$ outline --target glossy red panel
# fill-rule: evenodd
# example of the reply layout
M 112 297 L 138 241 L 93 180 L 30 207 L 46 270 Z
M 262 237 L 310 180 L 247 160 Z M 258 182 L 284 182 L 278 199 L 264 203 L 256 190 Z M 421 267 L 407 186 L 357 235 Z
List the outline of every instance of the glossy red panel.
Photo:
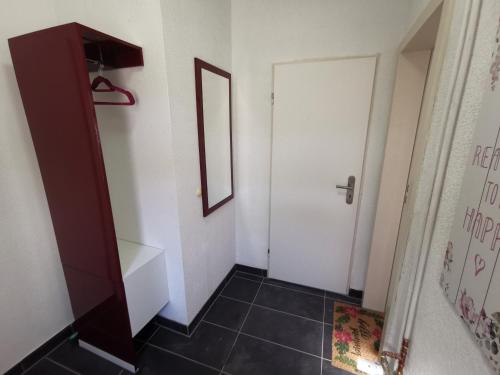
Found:
M 72 23 L 9 39 L 9 45 L 19 87 L 42 177 L 77 327 L 82 339 L 130 363 L 134 363 L 135 357 L 123 284 L 107 183 L 88 74 L 84 43 L 103 43 L 108 46 L 106 52 L 108 65 L 118 67 L 142 65 L 142 53 L 140 48 L 107 36 L 78 24 Z

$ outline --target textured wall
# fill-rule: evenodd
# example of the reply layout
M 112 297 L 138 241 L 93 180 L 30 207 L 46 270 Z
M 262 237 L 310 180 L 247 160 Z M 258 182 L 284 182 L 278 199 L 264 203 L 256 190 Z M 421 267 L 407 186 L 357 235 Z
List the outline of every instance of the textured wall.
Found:
M 3 373 L 24 356 L 73 321 L 70 304 L 48 207 L 38 165 L 15 77 L 6 38 L 53 25 L 56 21 L 56 15 L 51 0 L 45 0 L 30 4 L 30 12 L 26 12 L 26 1 L 10 2 L 8 11 L 0 11 L 0 112 L 2 116 L 0 127 L 0 280 L 0 373 Z
M 229 202 L 203 219 L 201 198 L 196 196 L 196 192 L 200 185 L 194 71 L 194 57 L 198 57 L 231 73 L 231 9 L 230 0 L 167 0 L 161 2 L 164 26 L 167 75 L 172 119 L 173 144 L 180 225 L 188 316 L 189 323 L 235 263 L 234 238 L 234 201 Z
M 170 299 L 164 314 L 174 320 L 187 322 L 187 315 L 177 201 L 172 144 L 172 137 L 163 32 L 160 4 L 156 1 L 138 2 L 134 1 L 110 0 L 103 2 L 99 0 L 72 1 L 54 0 L 59 23 L 76 21 L 136 44 L 143 48 L 145 67 L 105 72 L 106 76 L 128 88 L 137 95 L 137 104 L 130 108 L 102 106 L 96 108 L 117 237 L 127 240 L 165 249 Z
M 139 103 L 132 108 L 99 108 L 98 113 L 114 211 L 118 236 L 151 245 L 166 248 L 168 256 L 171 316 L 187 321 L 187 317 L 177 221 L 175 187 L 171 151 L 170 121 L 160 3 L 156 1 L 139 2 L 132 0 L 115 0 L 103 2 L 98 0 L 72 0 L 12 1 L 8 4 L 9 11 L 0 13 L 0 82 L 0 110 L 3 116 L 0 131 L 0 234 L 2 241 L 0 251 L 0 368 L 1 374 L 74 320 L 72 314 L 49 212 L 36 158 L 15 79 L 7 43 L 7 38 L 63 23 L 77 21 L 144 47 L 145 67 L 125 70 L 111 74 L 136 92 Z M 175 265 L 176 257 L 181 261 Z
M 297 1 L 281 0 L 232 0 L 232 35 L 234 86 L 236 175 L 236 246 L 237 262 L 267 269 L 267 255 L 269 232 L 269 205 L 271 138 L 271 113 L 272 63 L 312 58 L 325 58 L 374 54 L 380 53 L 376 75 L 372 113 L 367 142 L 364 179 L 359 211 L 358 233 L 353 254 L 352 288 L 363 289 L 378 191 L 397 55 L 396 50 L 406 26 L 408 2 L 399 0 L 352 1 L 327 0 Z
M 465 164 L 469 149 L 488 72 L 499 12 L 499 1 L 485 0 L 470 71 L 455 133 L 434 233 L 417 310 L 416 322 L 412 333 L 407 368 L 407 372 L 412 375 L 475 374 L 488 374 L 492 372 L 468 331 L 462 323 L 440 289 L 439 280 L 444 256 L 444 252 L 452 224 L 455 208 L 460 192 Z M 437 100 L 433 123 L 443 120 L 445 108 L 441 105 L 445 96 L 449 95 L 451 84 L 451 68 L 459 40 L 458 25 L 465 16 L 465 0 L 457 1 L 450 40 L 448 56 L 445 62 L 440 89 Z M 424 8 L 425 4 L 413 4 L 413 10 L 418 11 Z M 425 176 L 423 183 L 430 183 L 429 176 Z M 422 3 L 426 1 L 416 1 Z
M 431 3 L 432 0 L 410 0 L 409 3 L 409 14 L 408 25 L 411 26 L 415 22 L 417 18 L 421 13 L 427 6 L 427 5 Z

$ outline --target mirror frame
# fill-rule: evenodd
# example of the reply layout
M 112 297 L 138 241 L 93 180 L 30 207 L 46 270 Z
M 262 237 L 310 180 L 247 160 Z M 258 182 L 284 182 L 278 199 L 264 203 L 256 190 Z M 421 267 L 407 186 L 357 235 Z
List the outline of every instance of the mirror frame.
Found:
M 194 58 L 195 72 L 195 86 L 196 96 L 197 118 L 198 137 L 200 169 L 203 215 L 205 217 L 234 198 L 233 167 L 232 124 L 232 105 L 231 90 L 232 92 L 231 74 L 198 58 Z M 231 194 L 209 208 L 206 160 L 205 145 L 205 135 L 204 122 L 203 101 L 202 70 L 206 70 L 210 72 L 228 79 L 229 83 L 229 127 L 231 183 Z

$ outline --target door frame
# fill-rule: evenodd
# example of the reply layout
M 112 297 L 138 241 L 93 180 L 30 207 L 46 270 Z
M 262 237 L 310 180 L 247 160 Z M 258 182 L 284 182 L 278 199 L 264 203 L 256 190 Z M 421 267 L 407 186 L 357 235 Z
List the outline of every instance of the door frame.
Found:
M 368 120 L 367 131 L 363 152 L 361 175 L 359 179 L 359 192 L 354 229 L 352 246 L 349 256 L 349 265 L 346 295 L 350 291 L 353 258 L 353 254 L 356 243 L 359 215 L 364 189 L 364 182 L 366 163 L 366 153 L 373 115 L 374 92 L 376 92 L 377 76 L 380 57 L 379 53 L 376 54 L 372 54 L 352 55 L 336 57 L 312 58 L 300 59 L 278 62 L 272 64 L 271 98 L 272 102 L 270 115 L 271 119 L 270 163 L 269 176 L 269 200 L 268 205 L 269 209 L 268 214 L 269 218 L 268 231 L 268 243 L 271 243 L 271 219 L 272 176 L 273 154 L 274 128 L 274 103 L 275 81 L 275 71 L 277 66 L 283 65 L 305 63 L 332 61 L 367 58 L 371 57 L 375 58 L 375 64 L 374 77 L 370 103 L 370 107 Z M 267 268 L 269 273 L 269 277 L 272 277 L 272 271 L 270 265 L 270 249 L 268 249 Z
M 391 280 L 398 277 L 393 274 L 393 264 L 396 257 L 396 247 L 401 230 L 400 226 L 405 200 L 408 196 L 407 185 L 411 170 L 413 153 L 416 145 L 417 137 L 427 138 L 433 109 L 447 45 L 453 0 L 431 0 L 405 36 L 399 47 L 399 59 L 394 88 L 389 126 L 373 233 L 367 272 L 363 303 L 363 307 L 378 311 L 385 311 Z M 429 32 L 425 29 L 429 21 L 440 8 L 441 13 L 437 35 L 433 46 L 425 46 L 420 51 L 432 50 L 432 57 L 424 75 L 414 73 L 411 77 L 406 71 L 419 57 L 408 55 L 416 51 L 412 47 L 416 38 Z M 416 88 L 412 96 L 405 101 L 399 100 L 401 95 L 397 90 L 409 85 Z M 401 112 L 413 111 L 414 115 L 410 125 L 408 119 L 401 119 Z M 406 164 L 400 171 L 396 177 L 393 173 L 394 166 L 402 161 Z M 410 147 L 404 150 L 398 147 L 403 137 Z M 393 153 L 398 154 L 398 158 L 394 158 Z M 416 86 L 423 84 L 424 88 Z
M 418 177 L 419 169 L 425 147 L 425 141 L 428 135 L 431 116 L 443 62 L 446 43 L 439 44 L 439 40 L 447 39 L 447 35 L 443 36 L 446 30 L 444 5 L 442 0 L 437 0 L 430 3 L 403 39 L 398 49 L 399 53 L 398 63 L 394 86 L 390 117 L 378 199 L 366 278 L 363 307 L 378 311 L 385 311 L 390 293 L 394 271 L 397 267 L 401 251 L 397 251 L 397 244 L 402 242 L 401 234 L 408 232 L 408 224 L 403 215 L 407 200 L 415 195 L 411 177 Z
M 415 201 L 419 203 L 418 209 L 413 212 L 407 241 L 403 249 L 402 272 L 392 277 L 396 280 L 396 292 L 393 303 L 394 306 L 386 317 L 384 339 L 380 350 L 400 353 L 405 358 L 408 348 L 409 339 L 411 336 L 424 274 L 437 215 L 455 128 L 469 70 L 482 0 L 472 0 L 464 5 L 463 19 L 453 20 L 456 0 L 431 0 L 408 33 L 410 35 L 420 28 L 428 18 L 438 7 L 442 6 L 441 24 L 439 30 L 431 68 L 435 65 L 440 73 L 429 77 L 427 90 L 432 90 L 432 94 L 425 96 L 420 122 L 429 129 L 423 159 L 419 169 L 425 173 L 421 173 L 415 183 Z M 447 49 L 452 19 L 454 23 L 454 32 L 459 34 L 458 44 L 453 51 Z M 442 85 L 441 72 L 447 53 L 457 53 L 453 61 L 448 57 L 446 61 L 448 69 L 446 73 L 450 85 Z M 391 374 L 398 361 L 382 354 L 382 361 Z M 404 367 L 404 359 L 398 365 L 398 371 Z M 407 43 L 409 38 L 405 37 L 402 43 Z M 437 99 L 437 109 L 433 108 Z

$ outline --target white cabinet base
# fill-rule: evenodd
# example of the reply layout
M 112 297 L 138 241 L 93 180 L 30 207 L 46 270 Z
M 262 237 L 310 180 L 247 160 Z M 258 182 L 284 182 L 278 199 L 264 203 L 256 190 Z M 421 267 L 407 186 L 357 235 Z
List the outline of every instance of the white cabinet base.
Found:
M 122 240 L 118 239 L 118 245 L 122 275 L 124 284 L 131 327 L 133 337 L 168 303 L 168 286 L 165 254 L 164 250 Z
M 105 359 L 135 374 L 137 370 L 136 370 L 135 366 L 100 349 L 82 340 L 77 340 L 80 347 L 89 351 L 95 354 L 100 357 Z

